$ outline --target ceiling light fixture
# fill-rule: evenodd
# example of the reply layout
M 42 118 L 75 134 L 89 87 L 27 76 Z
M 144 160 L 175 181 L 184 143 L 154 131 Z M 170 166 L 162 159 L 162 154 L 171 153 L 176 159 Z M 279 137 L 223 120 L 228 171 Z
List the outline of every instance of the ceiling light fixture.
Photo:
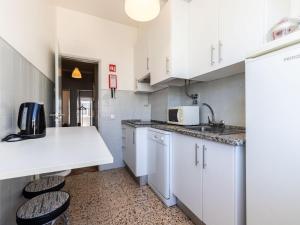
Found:
M 152 20 L 158 16 L 160 11 L 160 0 L 125 0 L 125 11 L 128 16 L 132 19 L 141 22 L 146 22 Z
M 72 78 L 79 79 L 83 78 L 82 77 L 80 70 L 76 67 L 73 71 L 72 74 Z

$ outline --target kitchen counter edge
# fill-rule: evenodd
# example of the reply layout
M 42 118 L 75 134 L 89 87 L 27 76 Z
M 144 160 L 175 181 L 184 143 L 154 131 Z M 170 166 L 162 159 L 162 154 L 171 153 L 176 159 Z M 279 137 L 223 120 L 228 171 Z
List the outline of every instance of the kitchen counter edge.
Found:
M 149 125 L 149 124 L 145 125 L 141 125 L 135 124 L 129 120 L 123 120 L 121 125 L 127 125 L 136 128 L 148 127 L 156 129 L 161 130 L 178 133 L 184 135 L 191 136 L 197 138 L 216 142 L 235 146 L 244 146 L 246 143 L 245 133 L 235 134 L 226 135 L 222 135 L 206 132 L 197 131 L 183 127 L 182 126 L 166 124 L 167 123 Z

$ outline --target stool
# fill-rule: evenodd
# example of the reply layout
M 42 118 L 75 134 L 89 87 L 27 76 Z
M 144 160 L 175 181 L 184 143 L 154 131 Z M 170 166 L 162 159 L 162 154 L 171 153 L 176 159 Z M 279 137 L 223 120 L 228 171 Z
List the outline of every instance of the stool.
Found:
M 24 187 L 23 192 L 24 197 L 28 198 L 29 199 L 33 198 L 41 194 L 42 194 L 53 191 L 58 191 L 64 187 L 65 183 L 65 181 L 64 177 L 58 176 L 51 176 L 53 177 L 48 177 L 42 178 L 38 180 L 31 182 Z
M 16 215 L 16 221 L 18 225 L 34 225 L 53 224 L 61 217 L 63 218 L 64 224 L 68 224 L 68 220 L 65 214 L 65 212 L 68 208 L 70 204 L 70 195 L 66 192 L 58 191 L 54 191 L 56 192 L 51 192 L 45 193 L 31 199 L 18 208 Z

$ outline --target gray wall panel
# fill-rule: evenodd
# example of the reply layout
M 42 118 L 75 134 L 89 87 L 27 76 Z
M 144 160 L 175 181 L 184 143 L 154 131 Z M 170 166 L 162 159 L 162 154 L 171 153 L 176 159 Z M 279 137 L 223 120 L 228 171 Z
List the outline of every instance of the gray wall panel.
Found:
M 151 105 L 151 119 L 153 120 L 166 121 L 167 119 L 167 112 L 169 101 L 168 102 L 169 93 L 168 88 L 149 94 L 149 102 Z
M 10 46 L 2 39 L 0 37 L 0 138 L 3 138 L 7 134 L 16 132 L 17 128 L 17 117 L 20 104 L 26 101 L 31 101 L 44 102 L 48 127 L 50 125 L 49 114 L 53 110 L 54 88 L 54 84 L 45 76 L 21 55 Z M 11 225 L 15 224 L 15 213 L 17 208 L 24 200 L 22 197 L 22 190 L 25 185 L 31 178 L 29 176 L 24 178 L 13 179 L 2 181 L 0 181 L 0 225 Z

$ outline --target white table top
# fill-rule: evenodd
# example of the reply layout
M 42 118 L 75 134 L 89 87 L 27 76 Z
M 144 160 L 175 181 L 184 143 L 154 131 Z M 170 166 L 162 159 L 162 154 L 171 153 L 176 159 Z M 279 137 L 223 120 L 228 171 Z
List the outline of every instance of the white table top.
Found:
M 71 169 L 80 168 L 99 165 L 108 164 L 113 162 L 113 158 L 107 146 L 98 132 L 95 127 L 72 127 L 60 128 L 47 128 L 46 137 L 37 139 L 26 140 L 18 142 L 10 143 L 0 142 L 0 180 L 41 174 Z

